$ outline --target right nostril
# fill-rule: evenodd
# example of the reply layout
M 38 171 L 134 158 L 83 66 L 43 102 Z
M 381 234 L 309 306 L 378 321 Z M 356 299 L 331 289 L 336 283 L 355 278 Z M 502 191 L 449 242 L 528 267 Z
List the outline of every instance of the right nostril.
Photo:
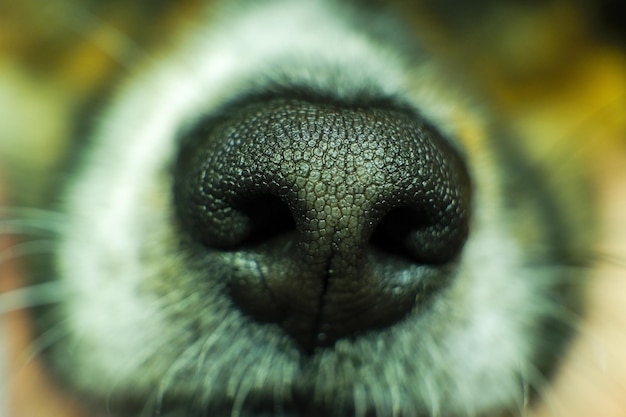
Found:
M 462 248 L 467 234 L 466 225 L 461 215 L 457 213 L 440 213 L 436 210 L 427 210 L 428 206 L 422 207 L 421 211 L 419 207 L 403 206 L 393 208 L 382 217 L 372 234 L 369 242 L 371 246 L 388 255 L 403 258 L 413 263 L 425 265 L 440 265 L 454 260 Z
M 421 259 L 419 255 L 411 250 L 409 243 L 412 234 L 426 226 L 427 222 L 425 218 L 413 209 L 409 207 L 397 207 L 388 212 L 380 221 L 374 230 L 370 239 L 370 245 L 386 254 L 399 257 L 404 258 L 412 262 L 429 263 L 428 260 Z

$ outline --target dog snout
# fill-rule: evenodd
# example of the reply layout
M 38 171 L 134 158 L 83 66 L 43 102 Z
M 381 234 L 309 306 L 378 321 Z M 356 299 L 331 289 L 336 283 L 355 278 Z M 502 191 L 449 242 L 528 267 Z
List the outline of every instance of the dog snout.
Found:
M 351 105 L 301 98 L 276 97 L 240 102 L 201 120 L 185 135 L 175 171 L 175 200 L 181 227 L 219 266 L 233 302 L 241 310 L 258 321 L 277 323 L 307 352 L 334 344 L 338 339 L 389 326 L 425 306 L 431 295 L 449 282 L 468 233 L 470 212 L 470 180 L 461 158 L 439 133 L 416 113 L 402 106 Z

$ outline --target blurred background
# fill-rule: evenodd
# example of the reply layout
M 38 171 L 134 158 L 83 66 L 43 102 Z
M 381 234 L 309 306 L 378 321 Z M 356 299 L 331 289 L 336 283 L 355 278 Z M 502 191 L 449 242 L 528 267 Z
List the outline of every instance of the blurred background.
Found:
M 364 4 L 390 4 L 412 23 L 428 51 L 443 60 L 454 76 L 485 103 L 508 129 L 523 137 L 539 138 L 574 135 L 605 143 L 623 140 L 626 110 L 626 16 L 619 0 L 485 0 L 467 1 L 445 0 L 360 0 Z M 3 161 L 3 173 L 20 193 L 21 199 L 40 194 L 48 186 L 36 172 L 21 173 L 20 166 L 37 167 L 44 176 L 66 151 L 67 138 L 73 137 L 91 121 L 83 116 L 106 97 L 111 86 L 156 46 L 193 21 L 204 0 L 56 0 L 52 3 L 33 0 L 0 0 L 0 157 Z
M 535 138 L 574 135 L 605 143 L 622 140 L 626 115 L 626 16 L 619 0 L 485 0 L 467 1 L 445 0 L 360 0 L 364 4 L 390 4 L 412 23 L 428 51 L 446 62 L 455 77 L 489 106 L 507 128 L 522 136 Z M 0 155 L 3 174 L 26 201 L 48 186 L 42 179 L 66 152 L 67 138 L 73 137 L 91 121 L 83 116 L 106 97 L 111 86 L 156 46 L 193 20 L 204 0 L 57 0 L 50 2 L 35 0 L 0 0 Z M 39 172 L 22 173 L 20 166 L 38 167 Z
M 560 376 L 551 405 L 538 407 L 537 416 L 626 416 L 626 16 L 622 2 L 615 0 L 484 0 L 468 1 L 446 0 L 362 0 L 363 5 L 389 4 L 409 20 L 428 52 L 440 59 L 463 87 L 477 97 L 497 123 L 539 155 L 582 155 L 597 195 L 601 223 L 601 250 L 611 255 L 611 261 L 597 268 L 598 279 L 594 281 L 590 318 L 583 329 L 588 335 L 573 351 L 569 363 Z M 92 110 L 105 101 L 117 82 L 148 55 L 157 54 L 164 40 L 192 23 L 205 0 L 0 0 L 0 195 L 0 199 L 36 206 L 41 198 L 48 198 L 60 165 L 65 163 L 77 143 L 71 141 L 94 122 Z M 23 416 L 51 416 L 56 409 L 44 407 Z M 32 398 L 31 391 L 20 389 L 10 395 Z M 0 261 L 0 293 L 4 285 L 1 277 L 8 265 Z M 70 415 L 67 410 L 57 412 L 65 417 Z

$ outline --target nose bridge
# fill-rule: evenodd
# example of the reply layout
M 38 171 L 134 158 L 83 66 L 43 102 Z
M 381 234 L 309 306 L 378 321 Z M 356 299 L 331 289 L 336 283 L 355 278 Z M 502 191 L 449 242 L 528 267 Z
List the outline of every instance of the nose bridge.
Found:
M 354 249 L 353 241 L 363 241 L 377 220 L 372 217 L 382 203 L 398 197 L 399 193 L 394 189 L 403 185 L 390 173 L 398 171 L 397 165 L 403 163 L 399 153 L 393 151 L 394 139 L 387 136 L 380 128 L 378 132 L 372 127 L 373 123 L 367 115 L 344 109 L 334 109 L 330 112 L 323 112 L 314 115 L 315 125 L 301 124 L 300 131 L 285 135 L 276 135 L 276 142 L 266 144 L 269 151 L 284 150 L 283 159 L 269 167 L 262 168 L 271 178 L 280 180 L 285 194 L 293 194 L 294 198 L 288 195 L 282 197 L 293 205 L 293 210 L 301 212 L 299 228 L 305 232 L 309 245 L 313 245 L 316 251 L 323 250 L 322 246 L 327 246 L 327 250 L 339 251 L 346 244 L 350 250 Z
M 439 159 L 439 150 L 434 139 L 423 135 L 413 116 L 400 112 L 374 108 L 348 108 L 326 104 L 301 102 L 285 102 L 274 107 L 268 106 L 248 121 L 254 133 L 247 132 L 248 128 L 238 129 L 238 135 L 243 139 L 234 146 L 243 148 L 233 153 L 245 155 L 230 170 L 233 184 L 242 180 L 235 177 L 242 172 L 248 186 L 237 188 L 235 200 L 243 200 L 249 194 L 271 194 L 277 196 L 288 205 L 293 214 L 299 234 L 298 245 L 303 250 L 306 262 L 325 263 L 330 257 L 345 268 L 361 269 L 370 237 L 382 217 L 393 208 L 404 206 L 427 217 L 429 212 L 441 211 L 435 204 L 443 199 L 435 194 L 446 188 L 436 186 L 451 180 L 448 175 L 436 179 Z

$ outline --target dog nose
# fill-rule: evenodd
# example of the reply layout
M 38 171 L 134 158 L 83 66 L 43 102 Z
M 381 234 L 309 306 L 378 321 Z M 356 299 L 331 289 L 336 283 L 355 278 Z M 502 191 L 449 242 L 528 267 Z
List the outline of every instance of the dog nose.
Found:
M 470 211 L 470 186 L 466 168 L 458 154 L 430 124 L 408 107 L 373 102 L 367 105 L 348 105 L 316 99 L 274 97 L 239 103 L 203 119 L 184 136 L 175 171 L 175 201 L 183 234 L 198 245 L 207 260 L 207 280 L 218 280 L 237 308 L 259 321 L 277 323 L 306 351 L 333 345 L 339 339 L 388 326 L 426 307 L 431 296 L 446 285 L 454 275 L 454 267 L 467 236 Z

